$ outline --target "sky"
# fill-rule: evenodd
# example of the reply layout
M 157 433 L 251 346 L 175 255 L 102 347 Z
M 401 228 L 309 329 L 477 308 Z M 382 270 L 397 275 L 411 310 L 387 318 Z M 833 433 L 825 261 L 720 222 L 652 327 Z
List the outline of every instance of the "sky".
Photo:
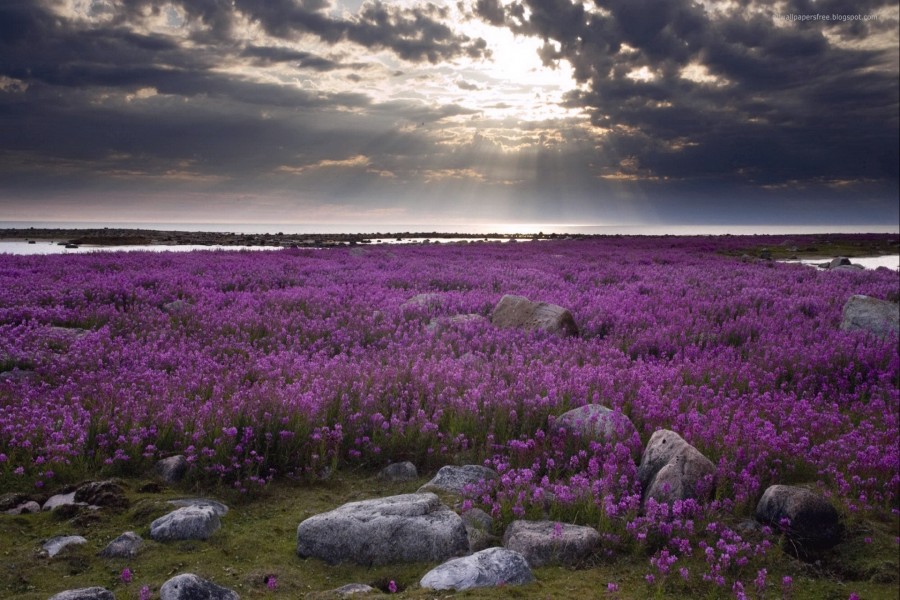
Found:
M 883 0 L 434 0 L 3 0 L 0 4 L 0 221 L 121 221 L 301 223 L 567 223 L 601 225 L 680 224 L 896 225 L 900 220 L 898 2 Z

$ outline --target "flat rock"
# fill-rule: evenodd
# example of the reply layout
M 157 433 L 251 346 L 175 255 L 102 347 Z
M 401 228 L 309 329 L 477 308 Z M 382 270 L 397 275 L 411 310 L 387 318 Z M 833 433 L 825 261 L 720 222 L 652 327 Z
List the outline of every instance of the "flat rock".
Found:
M 489 480 L 498 480 L 499 476 L 497 472 L 489 468 L 479 465 L 465 465 L 461 466 L 447 465 L 440 469 L 434 478 L 419 488 L 418 492 L 430 491 L 447 492 L 461 495 L 465 486 Z
M 104 558 L 132 558 L 137 555 L 143 544 L 143 538 L 131 530 L 122 534 L 110 542 L 98 555 Z
M 632 422 L 623 414 L 598 404 L 588 404 L 568 411 L 556 418 L 553 425 L 554 430 L 565 429 L 569 432 L 577 432 L 584 438 L 602 443 L 619 441 L 628 442 L 637 431 Z
M 704 481 L 707 477 L 714 477 L 716 469 L 712 462 L 676 433 L 668 430 L 658 430 L 653 434 L 644 451 L 637 474 L 644 494 L 644 501 L 652 498 L 660 502 L 670 503 L 678 500 L 693 499 L 705 501 L 712 495 L 712 486 L 705 490 Z
M 533 302 L 523 296 L 504 295 L 495 307 L 491 316 L 491 322 L 498 328 L 518 328 L 530 330 L 537 329 L 559 334 L 577 336 L 580 332 L 571 313 L 566 309 L 557 305 L 540 302 Z
M 341 597 L 345 597 L 360 594 L 364 594 L 375 593 L 379 591 L 377 589 L 365 584 L 356 583 L 352 583 L 340 587 L 331 591 L 331 594 Z
M 516 520 L 508 526 L 503 538 L 503 547 L 521 553 L 533 568 L 550 565 L 578 566 L 597 551 L 601 542 L 600 534 L 594 528 L 550 521 L 534 521 Z
M 35 501 L 30 500 L 3 512 L 4 514 L 13 515 L 36 513 L 41 511 L 41 506 Z
M 759 522 L 772 526 L 776 531 L 780 530 L 782 518 L 791 521 L 786 529 L 787 536 L 802 550 L 818 550 L 831 548 L 841 540 L 842 528 L 837 511 L 831 503 L 823 497 L 803 487 L 784 485 L 773 485 L 766 489 L 757 506 L 755 516 Z
M 206 506 L 185 506 L 167 514 L 153 521 L 150 527 L 150 537 L 157 541 L 194 540 L 207 540 L 221 525 L 219 517 L 213 508 Z
M 409 460 L 404 462 L 390 464 L 380 471 L 378 475 L 378 479 L 391 482 L 405 482 L 414 480 L 418 478 L 418 474 L 416 466 Z
M 221 502 L 212 499 L 200 498 L 188 498 L 184 499 L 177 499 L 168 501 L 169 504 L 181 507 L 206 507 L 210 508 L 220 517 L 224 517 L 229 512 L 229 508 Z
M 301 557 L 315 557 L 332 564 L 350 562 L 362 565 L 379 565 L 409 562 L 434 562 L 468 553 L 468 541 L 464 524 L 460 518 L 431 493 L 417 493 L 349 503 L 328 512 L 313 516 L 300 523 L 297 532 L 297 554 Z
M 75 503 L 81 503 L 93 506 L 125 508 L 128 507 L 129 503 L 124 490 L 118 483 L 108 480 L 103 481 L 91 482 L 81 485 L 76 491 L 74 497 Z
M 157 461 L 154 467 L 154 471 L 158 477 L 168 484 L 172 484 L 182 480 L 188 470 L 188 463 L 186 459 L 183 455 L 176 455 Z
M 100 587 L 90 587 L 63 591 L 52 596 L 48 600 L 115 600 L 115 595 L 107 589 Z
M 891 334 L 900 331 L 900 304 L 886 301 L 862 295 L 854 295 L 849 298 L 843 308 L 843 317 L 840 329 L 849 331 L 858 330 L 870 332 L 880 337 L 886 337 Z
M 51 497 L 44 503 L 42 509 L 51 511 L 63 506 L 76 504 L 75 497 L 75 492 L 71 492 L 66 494 L 58 494 Z
M 88 542 L 83 536 L 56 536 L 46 541 L 42 546 L 42 550 L 47 553 L 47 557 L 53 557 L 66 548 L 70 546 L 84 544 Z
M 420 581 L 420 586 L 427 589 L 460 591 L 483 587 L 495 587 L 499 585 L 520 585 L 535 581 L 524 555 L 504 548 L 488 548 L 472 555 L 448 561 L 429 571 Z
M 239 600 L 239 595 L 234 591 L 205 580 L 194 574 L 184 573 L 171 578 L 160 587 L 160 600 Z

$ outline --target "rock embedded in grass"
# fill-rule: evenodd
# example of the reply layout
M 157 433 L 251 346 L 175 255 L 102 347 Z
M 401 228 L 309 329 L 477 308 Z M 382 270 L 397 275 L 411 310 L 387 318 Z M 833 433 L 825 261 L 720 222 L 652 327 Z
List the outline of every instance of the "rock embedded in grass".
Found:
M 500 475 L 492 469 L 479 465 L 466 465 L 460 466 L 448 465 L 441 468 L 431 480 L 419 488 L 418 492 L 434 491 L 461 494 L 466 486 L 478 484 L 483 481 L 498 480 Z
M 437 293 L 422 293 L 414 296 L 402 304 L 400 308 L 409 309 L 422 309 L 436 307 L 440 306 L 444 300 L 444 295 Z
M 529 330 L 542 330 L 552 333 L 575 336 L 579 335 L 579 329 L 570 311 L 560 306 L 543 302 L 533 302 L 523 296 L 509 295 L 504 295 L 495 307 L 490 318 L 493 325 L 500 328 L 519 328 Z
M 232 590 L 215 584 L 191 573 L 183 573 L 168 580 L 160 587 L 160 600 L 239 600 L 239 595 Z
M 675 432 L 668 430 L 658 430 L 653 434 L 644 451 L 637 475 L 641 485 L 645 502 L 651 498 L 657 501 L 670 503 L 678 500 L 695 499 L 702 501 L 708 500 L 713 490 L 712 481 L 715 476 L 716 470 L 712 462 Z
M 137 555 L 143 544 L 143 539 L 133 531 L 129 531 L 122 534 L 110 542 L 104 549 L 99 552 L 99 556 L 105 558 L 132 558 Z
M 578 432 L 584 439 L 602 442 L 614 442 L 619 441 L 627 444 L 638 431 L 630 420 L 623 414 L 598 404 L 588 404 L 568 411 L 556 418 L 553 424 L 553 430 L 564 429 L 568 432 Z
M 157 541 L 196 540 L 207 540 L 221 525 L 219 516 L 213 508 L 208 506 L 185 506 L 169 513 L 153 521 L 150 527 L 150 537 Z
M 157 461 L 154 467 L 155 474 L 167 484 L 173 484 L 179 482 L 186 474 L 188 470 L 188 465 L 187 461 L 183 455 L 176 455 Z
M 849 298 L 843 308 L 843 317 L 840 328 L 849 331 L 860 330 L 869 332 L 880 337 L 886 337 L 891 334 L 900 331 L 900 304 L 878 299 L 863 295 L 854 295 Z
M 42 510 L 47 511 L 52 511 L 62 506 L 72 505 L 76 504 L 75 497 L 75 492 L 73 492 L 51 496 L 43 505 Z
M 755 516 L 759 522 L 772 526 L 777 531 L 786 523 L 785 533 L 800 551 L 829 549 L 839 543 L 842 535 L 842 528 L 838 513 L 832 504 L 823 497 L 803 487 L 784 485 L 773 485 L 766 489 L 757 506 Z
M 181 507 L 206 507 L 212 509 L 219 517 L 223 517 L 228 514 L 229 508 L 219 501 L 205 498 L 187 498 L 185 499 L 177 499 L 168 501 L 169 504 Z
M 129 503 L 124 490 L 119 484 L 113 481 L 107 480 L 105 481 L 88 482 L 82 485 L 76 490 L 74 497 L 75 503 L 82 503 L 90 506 L 111 507 L 124 508 L 128 507 Z
M 524 556 L 518 552 L 502 548 L 488 548 L 472 555 L 447 561 L 428 572 L 420 581 L 420 586 L 425 589 L 462 591 L 475 588 L 526 584 L 534 581 L 534 577 Z
M 63 591 L 52 596 L 48 600 L 115 600 L 115 595 L 107 589 L 100 587 L 90 587 Z
M 406 482 L 414 480 L 418 478 L 418 474 L 416 466 L 411 461 L 403 461 L 405 462 L 392 463 L 388 465 L 379 472 L 378 479 L 390 482 Z
M 41 511 L 41 506 L 35 501 L 29 500 L 15 507 L 4 511 L 4 514 L 11 515 L 15 515 L 37 513 Z
M 548 565 L 578 566 L 598 550 L 601 543 L 600 535 L 595 528 L 551 521 L 537 521 L 515 520 L 508 526 L 503 537 L 503 547 L 521 553 L 526 559 L 531 567 L 535 568 Z
M 369 594 L 378 592 L 377 589 L 365 584 L 355 583 L 350 583 L 330 591 L 330 594 L 339 597 L 346 597 L 361 594 Z
M 87 543 L 87 539 L 81 536 L 58 536 L 48 539 L 42 546 L 42 550 L 46 553 L 48 557 L 54 557 L 69 546 L 80 545 Z
M 416 493 L 348 503 L 328 512 L 313 516 L 300 523 L 297 532 L 297 553 L 301 558 L 314 557 L 331 564 L 349 562 L 367 566 L 414 562 L 434 562 L 465 554 L 470 550 L 465 527 L 460 517 L 441 502 L 436 495 L 429 493 Z

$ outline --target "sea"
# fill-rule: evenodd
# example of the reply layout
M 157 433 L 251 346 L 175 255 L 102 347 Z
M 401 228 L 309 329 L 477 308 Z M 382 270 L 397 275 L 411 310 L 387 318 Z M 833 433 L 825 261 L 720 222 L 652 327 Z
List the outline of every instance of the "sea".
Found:
M 529 223 L 480 223 L 476 224 L 442 223 L 383 223 L 379 224 L 281 223 L 121 222 L 28 221 L 0 221 L 0 229 L 139 229 L 171 231 L 256 234 L 261 235 L 281 233 L 287 235 L 320 234 L 368 234 L 375 243 L 398 243 L 397 236 L 401 234 L 403 243 L 420 241 L 435 233 L 446 234 L 456 233 L 482 235 L 489 241 L 510 242 L 510 238 L 492 238 L 491 234 L 507 236 L 514 234 L 531 235 L 539 234 L 581 235 L 676 235 L 680 236 L 695 235 L 791 235 L 837 233 L 900 233 L 897 225 L 854 226 L 794 225 L 617 225 Z M 278 248 L 261 246 L 173 245 L 84 246 L 76 248 L 66 248 L 55 241 L 43 240 L 29 243 L 23 240 L 0 240 L 0 252 L 21 255 L 56 254 L 75 254 L 100 251 L 146 251 L 239 250 L 270 251 Z M 882 266 L 900 271 L 900 255 L 854 258 L 853 262 L 871 270 Z M 825 259 L 786 261 L 817 265 Z M 439 239 L 444 243 L 458 241 L 450 236 Z

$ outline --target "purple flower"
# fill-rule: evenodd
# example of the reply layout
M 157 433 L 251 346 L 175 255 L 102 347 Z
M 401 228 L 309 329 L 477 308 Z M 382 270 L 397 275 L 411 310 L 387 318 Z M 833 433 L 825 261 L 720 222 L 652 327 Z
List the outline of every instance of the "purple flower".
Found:
M 139 596 L 139 600 L 151 600 L 151 591 L 149 586 L 145 585 L 140 589 Z
M 398 589 L 398 587 L 395 581 L 394 580 L 390 580 L 388 584 L 388 589 L 390 593 L 397 593 Z
M 133 578 L 133 574 L 129 567 L 125 567 L 120 574 L 120 578 L 122 582 L 126 584 L 130 584 Z

